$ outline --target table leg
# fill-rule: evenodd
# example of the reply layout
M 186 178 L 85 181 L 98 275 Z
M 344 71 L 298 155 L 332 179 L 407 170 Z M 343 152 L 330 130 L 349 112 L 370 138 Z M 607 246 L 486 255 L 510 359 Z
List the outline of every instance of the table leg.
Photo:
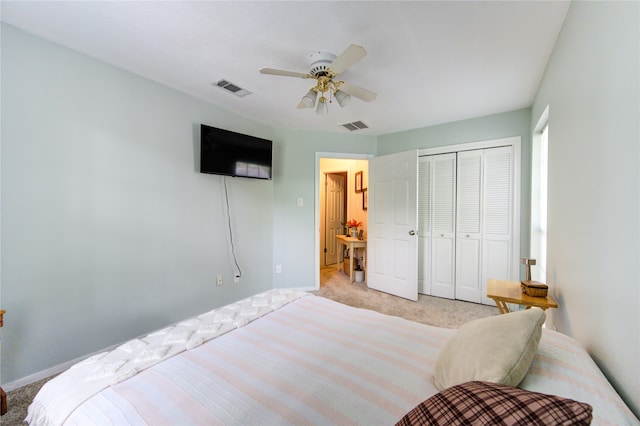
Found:
M 502 301 L 503 300 L 494 299 L 495 302 L 499 310 L 500 314 L 503 314 L 510 313 L 510 310 L 506 302 Z
M 350 255 L 349 260 L 350 258 L 349 265 L 349 272 L 350 284 L 352 284 L 354 282 L 353 271 L 354 270 L 353 265 L 353 261 L 355 254 L 353 246 L 351 244 L 350 249 Z
M 7 411 L 7 402 L 6 395 L 3 389 L 0 386 L 0 415 L 4 415 Z

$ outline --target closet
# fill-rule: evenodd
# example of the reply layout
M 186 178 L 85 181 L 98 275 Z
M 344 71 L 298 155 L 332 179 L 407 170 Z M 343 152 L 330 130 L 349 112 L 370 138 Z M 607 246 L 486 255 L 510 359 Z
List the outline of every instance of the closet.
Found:
M 494 303 L 486 297 L 486 283 L 489 278 L 511 280 L 513 275 L 514 244 L 513 203 L 514 179 L 513 146 L 503 146 L 424 156 L 419 157 L 418 170 L 418 227 L 419 231 L 418 252 L 418 287 L 420 293 L 449 298 L 489 304 Z

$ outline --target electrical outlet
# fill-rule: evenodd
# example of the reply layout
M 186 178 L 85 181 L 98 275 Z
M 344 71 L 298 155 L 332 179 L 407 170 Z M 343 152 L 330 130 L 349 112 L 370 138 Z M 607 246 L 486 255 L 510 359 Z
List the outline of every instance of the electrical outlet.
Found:
M 275 269 L 276 273 L 277 274 L 281 274 L 282 272 L 282 266 L 280 265 L 276 265 Z
M 239 283 L 240 281 L 240 277 L 241 277 L 239 273 L 235 273 L 237 274 L 234 274 L 234 283 Z
M 224 275 L 220 274 L 218 275 L 217 276 L 217 286 L 222 286 L 223 284 L 223 276 Z

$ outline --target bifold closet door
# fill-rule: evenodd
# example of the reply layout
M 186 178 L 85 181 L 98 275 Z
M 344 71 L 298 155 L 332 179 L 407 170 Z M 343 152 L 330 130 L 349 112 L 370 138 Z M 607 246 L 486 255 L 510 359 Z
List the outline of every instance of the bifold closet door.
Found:
M 432 194 L 431 187 L 432 157 L 419 157 L 418 170 L 418 269 L 418 293 L 431 295 L 431 246 L 432 237 L 431 228 L 431 202 Z
M 513 177 L 512 147 L 500 147 L 458 153 L 457 174 L 456 266 L 455 283 L 455 298 L 478 303 L 493 304 L 493 300 L 486 298 L 486 285 L 489 278 L 509 280 L 511 276 L 512 255 Z
M 448 298 L 455 298 L 454 282 L 455 276 L 455 237 L 456 197 L 456 153 L 431 156 L 431 197 L 430 216 L 431 228 L 430 279 L 431 295 Z
M 483 193 L 482 189 L 484 149 L 473 151 L 459 152 L 457 162 L 457 212 L 456 235 L 456 258 L 455 295 L 456 299 L 479 303 L 482 297 L 481 293 L 482 287 L 480 281 L 480 265 L 482 253 L 481 212 Z
M 418 283 L 420 293 L 492 305 L 493 301 L 486 298 L 486 283 L 489 278 L 510 280 L 513 272 L 513 147 L 507 146 L 420 157 L 418 179 L 419 262 Z
M 486 286 L 489 278 L 510 280 L 514 273 L 513 258 L 513 236 L 514 232 L 513 215 L 513 148 L 509 146 L 499 148 L 485 149 L 484 156 L 483 199 L 482 214 L 482 237 L 481 288 L 482 303 L 492 305 L 494 300 L 486 298 Z

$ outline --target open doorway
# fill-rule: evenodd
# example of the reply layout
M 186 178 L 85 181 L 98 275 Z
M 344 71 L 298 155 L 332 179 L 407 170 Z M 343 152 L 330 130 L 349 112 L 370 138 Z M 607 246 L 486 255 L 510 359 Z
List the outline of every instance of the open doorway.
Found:
M 322 282 L 336 278 L 337 273 L 340 280 L 349 279 L 345 272 L 340 272 L 343 265 L 342 261 L 345 256 L 344 246 L 336 242 L 336 235 L 343 235 L 346 231 L 345 225 L 347 221 L 354 220 L 361 223 L 358 229 L 366 240 L 367 224 L 367 216 L 366 193 L 368 178 L 368 161 L 369 155 L 355 154 L 322 154 L 318 153 L 316 167 L 316 194 L 317 198 L 316 223 L 318 232 L 316 238 L 316 289 L 320 288 Z M 358 262 L 366 263 L 366 250 L 358 250 Z

